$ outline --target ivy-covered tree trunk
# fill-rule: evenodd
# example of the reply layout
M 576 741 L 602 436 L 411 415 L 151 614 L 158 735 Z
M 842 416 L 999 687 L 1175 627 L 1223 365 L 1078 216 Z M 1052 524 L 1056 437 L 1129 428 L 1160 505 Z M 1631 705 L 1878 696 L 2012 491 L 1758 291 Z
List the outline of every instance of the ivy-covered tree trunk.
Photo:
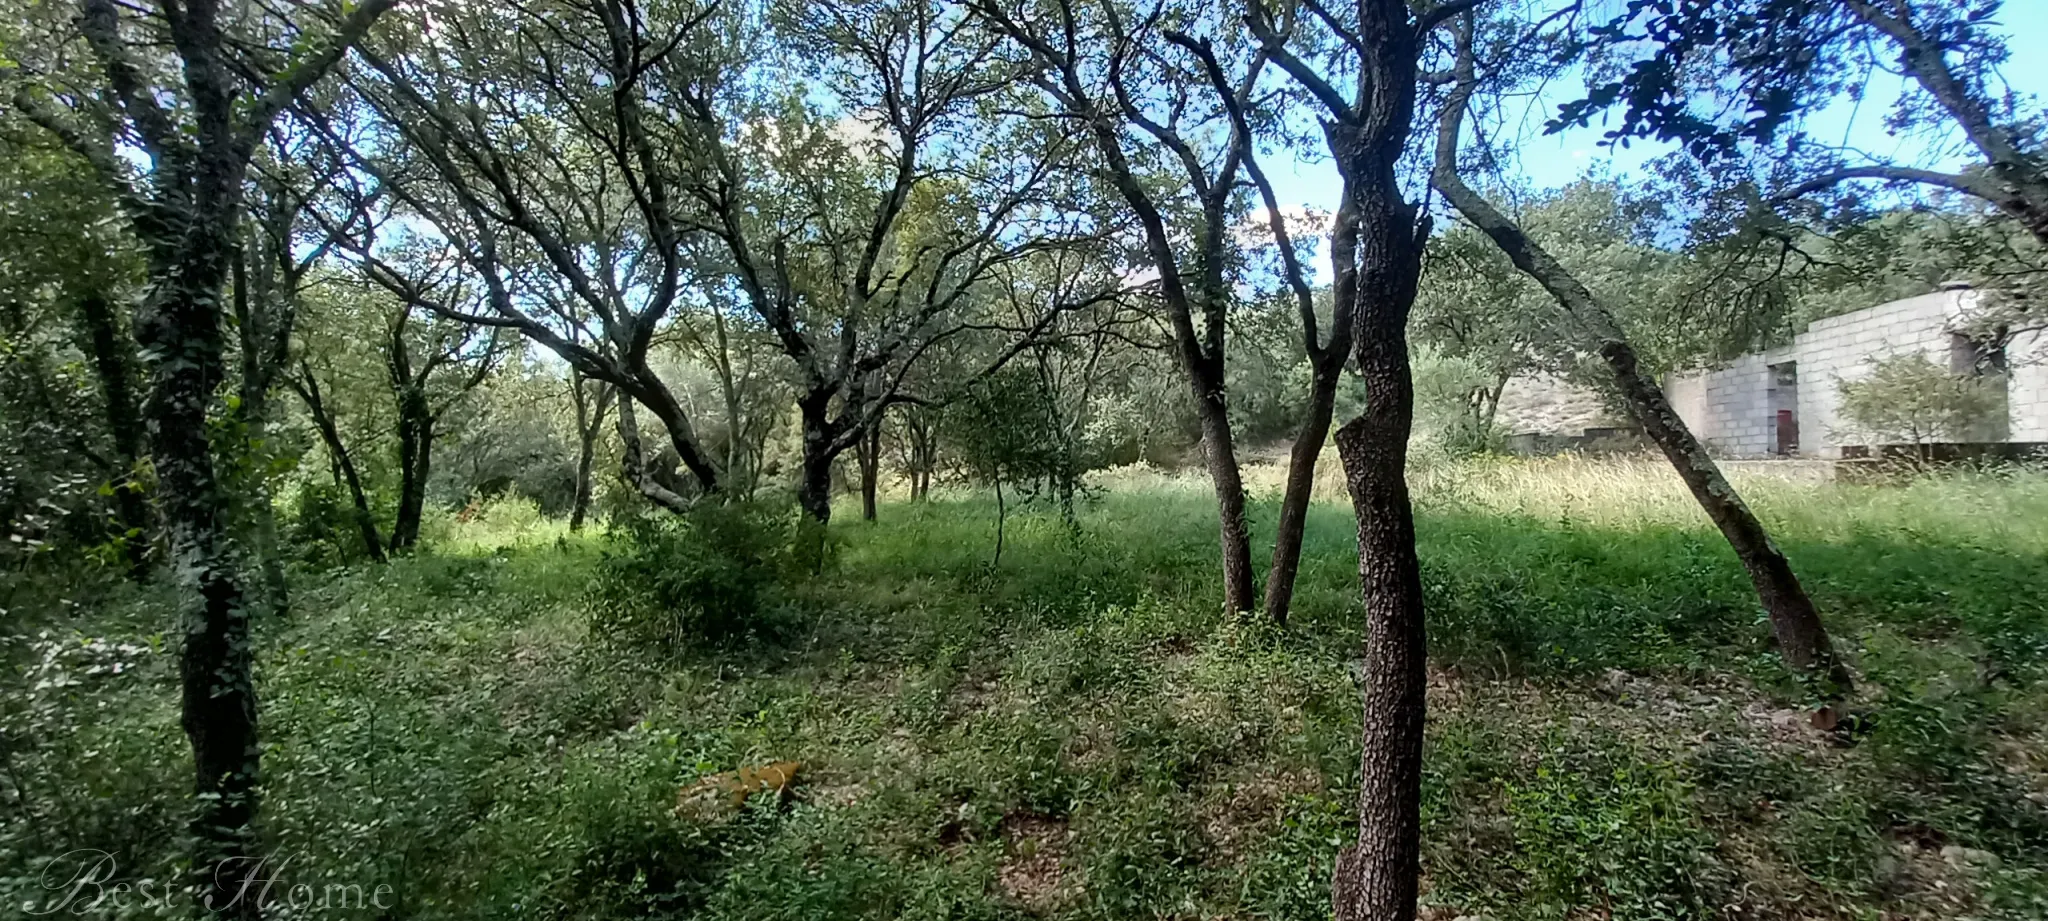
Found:
M 182 724 L 194 753 L 196 809 L 191 828 L 196 843 L 195 870 L 204 895 L 235 917 L 255 917 L 259 911 L 251 899 L 234 900 L 242 879 L 253 870 L 259 773 L 258 722 L 251 666 L 251 641 L 243 580 L 228 528 L 229 499 L 221 489 L 208 438 L 208 413 L 222 379 L 223 343 L 219 307 L 232 248 L 226 220 L 218 228 L 200 227 L 187 234 L 182 259 L 157 277 L 136 321 L 136 335 L 150 361 L 151 384 L 144 410 L 177 579 L 192 592 L 181 613 Z
M 112 483 L 116 522 L 123 532 L 122 547 L 131 577 L 139 580 L 147 577 L 150 525 L 148 505 L 135 475 L 143 453 L 145 432 L 134 390 L 134 355 L 127 332 L 120 326 L 113 300 L 101 291 L 91 291 L 80 300 L 80 309 L 87 331 L 88 344 L 103 403 L 103 409 L 114 451 L 114 462 L 120 467 Z

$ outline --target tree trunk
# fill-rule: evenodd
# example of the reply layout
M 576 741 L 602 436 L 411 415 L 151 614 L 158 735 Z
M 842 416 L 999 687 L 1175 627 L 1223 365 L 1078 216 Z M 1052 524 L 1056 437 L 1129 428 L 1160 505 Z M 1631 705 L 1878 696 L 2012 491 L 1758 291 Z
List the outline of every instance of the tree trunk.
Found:
M 1251 561 L 1244 489 L 1237 460 L 1219 368 L 1213 381 L 1206 375 L 1194 375 L 1205 462 L 1215 493 L 1219 518 L 1219 533 L 1226 608 L 1232 612 L 1252 611 L 1256 603 L 1256 588 Z
M 1833 651 L 1831 640 L 1809 595 L 1805 592 L 1788 561 L 1700 443 L 1671 406 L 1661 388 L 1638 370 L 1636 355 L 1626 342 L 1617 339 L 1602 343 L 1601 354 L 1638 423 L 1669 460 L 1697 502 L 1730 544 L 1744 567 L 1771 622 L 1781 655 L 1787 664 L 1822 683 L 1816 690 L 1827 699 L 1838 699 L 1853 687 L 1853 679 Z
M 860 469 L 863 506 L 863 521 L 876 521 L 881 442 L 879 420 L 877 420 L 858 442 L 856 449 Z
M 424 394 L 417 385 L 402 389 L 399 399 L 400 494 L 388 549 L 396 554 L 416 546 L 424 505 L 425 490 L 430 473 L 435 421 Z
M 990 565 L 991 569 L 998 567 L 1004 549 L 1007 508 L 1000 470 L 994 478 L 995 492 L 998 504 L 998 517 L 995 548 Z
M 1460 37 L 1457 83 L 1440 124 L 1433 184 L 1460 213 L 1489 236 L 1522 272 L 1543 286 L 1565 311 L 1593 330 L 1613 382 L 1645 433 L 1663 453 L 1742 562 L 1769 617 L 1784 661 L 1821 682 L 1822 696 L 1836 697 L 1853 687 L 1848 672 L 1834 654 L 1829 637 L 1815 607 L 1782 554 L 1657 385 L 1640 371 L 1636 355 L 1613 317 L 1569 270 L 1463 181 L 1457 171 L 1456 146 L 1466 103 L 1477 83 L 1468 25 Z
M 1354 304 L 1357 294 L 1358 252 L 1358 223 L 1351 184 L 1347 182 L 1330 232 L 1333 312 L 1328 343 L 1318 343 L 1312 291 L 1306 285 L 1306 274 L 1288 257 L 1292 277 L 1296 278 L 1297 302 L 1306 350 L 1311 359 L 1313 372 L 1307 410 L 1291 452 L 1266 593 L 1266 613 L 1275 623 L 1285 625 L 1289 617 L 1316 470 L 1333 417 L 1335 396 L 1353 347 Z M 1278 203 L 1260 172 L 1258 183 L 1279 228 Z
M 1265 613 L 1276 623 L 1285 625 L 1289 617 L 1318 461 L 1332 422 L 1335 392 L 1342 375 L 1342 360 L 1331 366 L 1317 365 L 1311 387 L 1307 409 L 1291 451 L 1265 594 Z
M 1389 921 L 1414 918 L 1418 890 L 1421 762 L 1426 702 L 1426 638 L 1423 600 L 1405 466 L 1412 419 L 1412 384 L 1405 329 L 1419 271 L 1420 248 L 1410 211 L 1399 199 L 1389 160 L 1385 184 L 1367 193 L 1377 207 L 1361 207 L 1364 280 L 1356 303 L 1357 361 L 1368 395 L 1365 412 L 1338 431 L 1336 441 L 1358 525 L 1359 568 L 1366 613 L 1358 840 L 1340 855 L 1332 887 L 1338 921 Z
M 268 465 L 258 454 L 256 468 L 251 474 L 250 493 L 245 504 L 253 519 L 248 524 L 262 584 L 263 606 L 271 615 L 282 616 L 289 611 L 289 588 L 282 557 L 275 510 L 268 477 L 264 471 Z M 245 388 L 242 397 L 241 411 L 247 450 L 254 454 L 263 451 L 268 437 L 269 393 L 266 385 L 259 391 L 255 388 Z
M 177 578 L 196 598 L 182 603 L 181 721 L 194 753 L 196 809 L 191 828 L 195 843 L 193 874 L 203 897 L 225 907 L 252 873 L 260 768 L 257 709 L 252 676 L 249 618 L 243 597 L 243 578 L 231 547 L 228 497 L 221 491 L 208 440 L 207 413 L 222 376 L 223 343 L 218 311 L 226 279 L 230 245 L 224 233 L 201 233 L 187 246 L 182 263 L 158 278 L 136 323 L 136 333 L 151 366 L 152 382 L 144 409 Z M 235 917 L 255 917 L 260 909 L 249 899 L 224 909 Z
M 798 491 L 799 504 L 804 511 L 821 524 L 829 523 L 831 515 L 831 467 L 835 457 L 831 450 L 833 440 L 830 421 L 826 414 L 829 395 L 812 394 L 799 401 L 802 435 L 802 453 Z
M 1429 220 L 1403 198 L 1397 166 L 1411 133 L 1421 38 L 1405 0 L 1360 0 L 1357 29 L 1363 48 L 1356 101 L 1345 121 L 1324 123 L 1326 137 L 1355 209 L 1358 256 L 1356 285 L 1350 303 L 1356 364 L 1368 395 L 1363 413 L 1337 431 L 1336 442 L 1357 521 L 1359 569 L 1367 626 L 1363 660 L 1358 840 L 1340 853 L 1331 885 L 1336 921 L 1413 921 L 1419 888 L 1421 771 L 1426 704 L 1426 632 L 1424 604 L 1405 469 L 1414 409 L 1406 327 L 1417 289 Z
M 387 559 L 361 479 L 350 454 L 341 438 L 335 418 L 326 410 L 318 384 L 308 366 L 302 369 L 303 381 L 291 381 L 291 386 L 305 404 L 326 446 L 334 467 L 351 493 L 355 518 L 366 552 L 373 561 L 383 563 Z
M 579 439 L 579 453 L 574 488 L 574 496 L 569 528 L 572 533 L 580 533 L 584 525 L 592 495 L 592 481 L 591 477 L 595 452 L 596 432 L 594 427 L 582 433 Z
M 134 474 L 142 455 L 145 432 L 134 393 L 133 354 L 127 338 L 119 327 L 114 304 L 102 291 L 88 292 L 79 303 L 87 330 L 92 358 L 104 405 L 103 409 L 114 449 L 115 459 L 120 468 L 112 485 L 115 517 L 123 532 L 122 547 L 131 578 L 138 580 L 148 577 L 149 508 Z

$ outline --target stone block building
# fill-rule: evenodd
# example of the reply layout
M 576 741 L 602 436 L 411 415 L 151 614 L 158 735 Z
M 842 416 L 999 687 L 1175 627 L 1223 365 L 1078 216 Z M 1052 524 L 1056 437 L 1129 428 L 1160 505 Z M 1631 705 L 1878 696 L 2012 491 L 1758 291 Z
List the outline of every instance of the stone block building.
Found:
M 1783 348 L 1747 354 L 1712 370 L 1670 376 L 1664 384 L 1675 409 L 1709 448 L 1726 457 L 1799 455 L 1835 458 L 1872 446 L 1873 436 L 1857 432 L 1839 416 L 1839 384 L 1868 375 L 1876 360 L 1918 352 L 1960 373 L 1978 373 L 2005 396 L 2003 417 L 1987 419 L 1978 428 L 1953 440 L 1977 443 L 2048 443 L 2048 332 L 2018 332 L 2000 346 L 1988 346 L 1965 333 L 1981 295 L 1964 284 L 1951 284 L 1938 291 L 1815 321 Z

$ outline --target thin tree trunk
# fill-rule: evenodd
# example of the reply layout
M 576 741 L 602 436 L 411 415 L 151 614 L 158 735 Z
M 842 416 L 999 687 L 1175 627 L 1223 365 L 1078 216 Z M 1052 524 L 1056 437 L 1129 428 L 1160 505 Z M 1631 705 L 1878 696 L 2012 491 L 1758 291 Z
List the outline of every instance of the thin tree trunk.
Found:
M 1771 622 L 1783 659 L 1788 665 L 1824 683 L 1817 689 L 1824 698 L 1835 699 L 1853 688 L 1853 679 L 1833 651 L 1831 640 L 1812 601 L 1775 542 L 1672 407 L 1658 384 L 1639 371 L 1635 354 L 1627 342 L 1617 339 L 1602 343 L 1601 353 L 1636 420 L 1673 466 L 1699 505 L 1722 533 L 1744 567 Z
M 1816 608 L 1784 556 L 1655 383 L 1640 371 L 1635 353 L 1613 317 L 1569 270 L 1463 181 L 1457 170 L 1456 151 L 1465 107 L 1477 84 L 1469 21 L 1461 26 L 1455 86 L 1440 124 L 1433 184 L 1460 213 L 1489 236 L 1522 272 L 1543 286 L 1565 311 L 1592 330 L 1614 384 L 1647 436 L 1658 446 L 1741 561 L 1772 624 L 1782 657 L 1789 665 L 1823 682 L 1822 695 L 1832 698 L 1852 688 L 1850 675 L 1836 656 Z
M 863 506 L 863 520 L 875 522 L 877 515 L 877 494 L 878 490 L 881 446 L 879 420 L 862 436 L 856 448 L 860 469 Z
M 571 533 L 580 533 L 587 517 L 593 489 L 592 477 L 597 442 L 607 413 L 617 392 L 610 384 L 585 378 L 581 373 L 571 371 L 570 392 L 575 410 L 579 449 L 570 522 Z M 595 393 L 585 390 L 585 383 L 595 384 Z
M 1318 343 L 1312 293 L 1292 255 L 1287 255 L 1291 278 L 1296 282 L 1298 311 L 1313 372 L 1307 410 L 1291 451 L 1265 597 L 1266 615 L 1279 625 L 1288 623 L 1317 466 L 1333 419 L 1335 397 L 1353 342 L 1352 305 L 1357 293 L 1358 225 L 1348 183 L 1331 231 L 1331 248 L 1333 313 L 1329 343 Z M 1291 253 L 1291 245 L 1277 228 L 1282 227 L 1279 205 L 1261 171 L 1254 174 L 1269 206 L 1284 253 Z
M 318 384 L 308 366 L 302 369 L 303 381 L 293 380 L 288 383 L 305 404 L 327 449 L 335 469 L 351 494 L 355 520 L 367 554 L 374 562 L 383 563 L 387 558 L 359 473 L 340 435 L 335 419 L 326 409 Z
M 995 491 L 998 504 L 998 523 L 995 548 L 990 565 L 992 569 L 999 566 L 1005 543 L 1005 532 L 1007 509 L 1000 471 L 995 478 Z
M 245 502 L 253 520 L 249 523 L 264 596 L 264 606 L 273 615 L 282 616 L 289 611 L 289 588 L 282 557 L 275 510 L 268 480 L 260 463 L 249 485 L 251 493 Z M 267 441 L 269 395 L 267 386 L 262 394 L 246 389 L 242 396 L 244 431 L 249 450 L 256 451 Z
M 1215 494 L 1219 518 L 1219 539 L 1223 569 L 1224 597 L 1227 610 L 1237 612 L 1252 611 L 1256 603 L 1256 584 L 1251 561 L 1245 495 L 1221 382 L 1207 383 L 1205 378 L 1197 377 L 1196 392 L 1206 466 Z
M 95 371 L 104 405 L 103 409 L 119 469 L 112 485 L 116 519 L 123 532 L 123 552 L 132 579 L 140 580 L 148 577 L 149 509 L 134 474 L 142 455 L 145 433 L 134 391 L 134 360 L 127 336 L 120 330 L 113 302 L 102 291 L 90 291 L 79 302 L 86 327 Z
M 1276 624 L 1287 624 L 1299 568 L 1307 516 L 1312 496 L 1317 465 L 1332 422 L 1335 390 L 1341 378 L 1341 364 L 1335 368 L 1316 368 L 1305 416 L 1292 447 L 1276 530 L 1275 541 L 1266 587 L 1265 612 Z

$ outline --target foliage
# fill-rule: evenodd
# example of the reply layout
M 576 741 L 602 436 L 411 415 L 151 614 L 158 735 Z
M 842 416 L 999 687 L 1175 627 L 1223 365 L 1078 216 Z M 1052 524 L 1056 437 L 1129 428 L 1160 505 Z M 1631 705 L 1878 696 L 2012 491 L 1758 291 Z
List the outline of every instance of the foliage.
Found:
M 678 651 L 700 641 L 718 645 L 749 639 L 772 639 L 793 626 L 794 600 L 789 591 L 819 562 L 811 556 L 818 541 L 806 539 L 805 528 L 784 508 L 772 505 L 702 503 L 683 516 L 635 516 L 615 524 L 593 580 L 590 612 L 593 632 L 625 643 Z
M 1839 381 L 1840 414 L 1868 438 L 1897 439 L 1919 446 L 1938 438 L 1967 440 L 1973 430 L 2004 410 L 2003 395 L 1975 374 L 1948 371 L 1921 352 L 1875 359 L 1867 376 Z

